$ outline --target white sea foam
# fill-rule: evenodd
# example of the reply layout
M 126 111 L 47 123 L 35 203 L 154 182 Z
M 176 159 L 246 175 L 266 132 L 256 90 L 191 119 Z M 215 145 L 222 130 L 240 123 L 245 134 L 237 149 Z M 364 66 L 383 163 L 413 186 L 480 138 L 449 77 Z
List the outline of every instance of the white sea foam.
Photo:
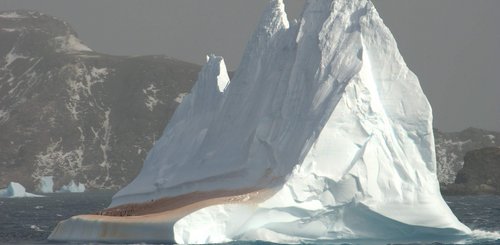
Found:
M 492 231 L 476 230 L 472 230 L 472 234 L 471 235 L 472 239 L 477 240 L 500 240 L 500 231 Z

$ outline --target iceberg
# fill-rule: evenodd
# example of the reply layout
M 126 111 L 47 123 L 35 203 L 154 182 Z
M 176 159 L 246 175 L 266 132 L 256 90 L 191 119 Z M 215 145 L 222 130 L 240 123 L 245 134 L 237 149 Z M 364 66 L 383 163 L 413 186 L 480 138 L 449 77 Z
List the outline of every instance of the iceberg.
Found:
M 43 196 L 30 193 L 26 192 L 26 191 L 25 187 L 20 184 L 16 182 L 10 182 L 7 188 L 3 189 L 0 189 L 0 198 L 14 198 L 33 197 L 43 197 Z
M 44 176 L 40 178 L 37 188 L 38 191 L 42 193 L 52 193 L 54 192 L 53 188 L 54 184 L 53 180 L 53 176 Z
M 66 185 L 64 185 L 56 192 L 61 193 L 81 193 L 85 192 L 85 185 L 81 183 L 76 184 L 73 179 Z
M 48 239 L 58 241 L 153 242 L 174 242 L 180 244 L 198 244 L 256 240 L 280 243 L 354 242 L 359 243 L 370 241 L 389 243 L 432 241 L 448 242 L 462 239 L 471 234 L 470 229 L 458 221 L 441 196 L 437 179 L 431 107 L 420 86 L 418 79 L 407 67 L 399 52 L 394 38 L 369 0 L 307 0 L 300 21 L 288 22 L 283 0 L 272 0 L 249 43 L 239 68 L 230 81 L 222 57 L 210 56 L 190 94 L 185 96 L 161 137 L 150 151 L 139 176 L 115 195 L 109 208 L 96 215 L 76 216 L 59 224 Z

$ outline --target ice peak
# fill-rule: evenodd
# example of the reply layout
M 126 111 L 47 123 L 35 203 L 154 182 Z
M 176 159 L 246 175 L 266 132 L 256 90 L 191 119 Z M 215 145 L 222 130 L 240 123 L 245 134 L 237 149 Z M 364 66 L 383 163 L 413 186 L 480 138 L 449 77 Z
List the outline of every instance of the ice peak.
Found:
M 374 9 L 374 7 L 370 0 L 307 0 L 305 10 L 307 12 L 314 12 L 318 13 L 331 12 L 331 15 L 337 18 L 344 19 L 343 17 L 350 17 L 352 21 L 359 20 L 359 18 L 367 13 L 369 9 Z
M 269 2 L 269 6 L 275 8 L 279 9 L 283 9 L 284 10 L 285 5 L 283 1 L 284 0 L 270 0 Z
M 287 15 L 285 9 L 285 5 L 282 0 L 270 0 L 269 4 L 267 8 L 263 14 L 260 20 L 259 27 L 259 32 L 264 33 L 270 36 L 274 35 L 277 32 L 282 29 L 289 29 L 289 23 Z
M 229 84 L 230 83 L 230 79 L 227 70 L 224 60 L 222 58 L 219 64 L 219 70 L 218 83 L 218 87 L 220 92 L 224 92 Z
M 207 62 L 204 68 L 204 72 L 205 71 L 216 76 L 217 86 L 220 93 L 224 92 L 230 82 L 230 80 L 225 63 L 223 57 L 212 55 L 207 55 Z

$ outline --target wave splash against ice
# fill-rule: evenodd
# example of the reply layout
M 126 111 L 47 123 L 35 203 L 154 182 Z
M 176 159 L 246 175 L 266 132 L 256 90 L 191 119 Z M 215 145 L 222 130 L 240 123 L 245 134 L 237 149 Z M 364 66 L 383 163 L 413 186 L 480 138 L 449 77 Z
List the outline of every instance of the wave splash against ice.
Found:
M 462 240 L 463 244 L 480 243 L 496 241 L 500 242 L 500 231 L 492 231 L 476 230 L 472 230 L 472 232 L 469 238 L 463 241 Z

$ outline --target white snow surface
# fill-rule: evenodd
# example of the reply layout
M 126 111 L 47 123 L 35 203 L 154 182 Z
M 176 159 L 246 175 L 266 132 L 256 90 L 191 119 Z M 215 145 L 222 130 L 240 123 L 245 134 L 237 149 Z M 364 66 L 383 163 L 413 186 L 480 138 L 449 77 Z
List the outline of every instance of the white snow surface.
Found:
M 53 176 L 44 176 L 40 178 L 37 188 L 39 192 L 44 193 L 52 193 L 54 192 L 53 188 L 54 184 L 53 180 Z
M 14 32 L 19 31 L 22 29 L 10 28 L 0 28 L 1 31 L 10 32 Z
M 20 59 L 25 59 L 29 58 L 20 54 L 15 53 L 14 48 L 5 56 L 4 61 L 5 61 L 4 68 L 6 68 L 12 64 L 15 60 Z
M 70 52 L 93 51 L 89 47 L 83 44 L 81 40 L 80 40 L 75 36 L 71 34 L 69 34 L 65 36 L 60 36 L 55 38 L 56 44 L 58 45 L 57 52 Z
M 144 95 L 146 96 L 146 100 L 145 104 L 147 108 L 151 111 L 153 111 L 156 106 L 157 105 L 162 102 L 157 98 L 157 94 L 160 90 L 156 88 L 157 87 L 153 84 L 151 84 L 148 88 L 144 89 L 143 90 Z
M 495 139 L 497 138 L 493 135 L 486 135 L 486 137 L 488 137 L 491 141 L 494 145 L 495 143 Z
M 76 184 L 73 179 L 68 184 L 61 187 L 60 190 L 56 191 L 59 193 L 81 193 L 85 192 L 85 185 L 81 183 Z
M 41 195 L 37 195 L 30 193 L 26 192 L 26 191 L 25 187 L 20 184 L 16 182 L 10 182 L 7 188 L 5 189 L 0 189 L 0 198 L 14 198 L 33 197 L 42 197 Z
M 369 0 L 307 0 L 300 22 L 289 24 L 282 0 L 272 0 L 248 46 L 240 66 L 230 82 L 222 58 L 210 56 L 190 94 L 185 96 L 161 137 L 150 152 L 138 177 L 114 196 L 111 207 L 198 192 L 251 189 L 273 189 L 277 192 L 266 201 L 246 204 L 221 204 L 200 209 L 180 219 L 171 227 L 175 242 L 181 244 L 219 243 L 240 240 L 259 240 L 280 243 L 295 243 L 323 241 L 354 242 L 375 240 L 384 243 L 420 241 L 444 241 L 468 235 L 472 231 L 459 222 L 441 197 L 437 178 L 432 125 L 432 111 L 415 75 L 408 69 L 398 50 L 395 40 Z M 66 226 L 84 227 L 77 219 L 71 219 Z M 54 234 L 50 236 L 67 238 L 67 234 Z
M 173 100 L 176 102 L 180 104 L 180 102 L 181 104 L 184 98 L 187 94 L 188 93 L 181 93 Z
M 5 12 L 1 14 L 0 13 L 0 18 L 14 18 L 12 19 L 27 18 L 24 16 L 20 15 L 16 12 Z

